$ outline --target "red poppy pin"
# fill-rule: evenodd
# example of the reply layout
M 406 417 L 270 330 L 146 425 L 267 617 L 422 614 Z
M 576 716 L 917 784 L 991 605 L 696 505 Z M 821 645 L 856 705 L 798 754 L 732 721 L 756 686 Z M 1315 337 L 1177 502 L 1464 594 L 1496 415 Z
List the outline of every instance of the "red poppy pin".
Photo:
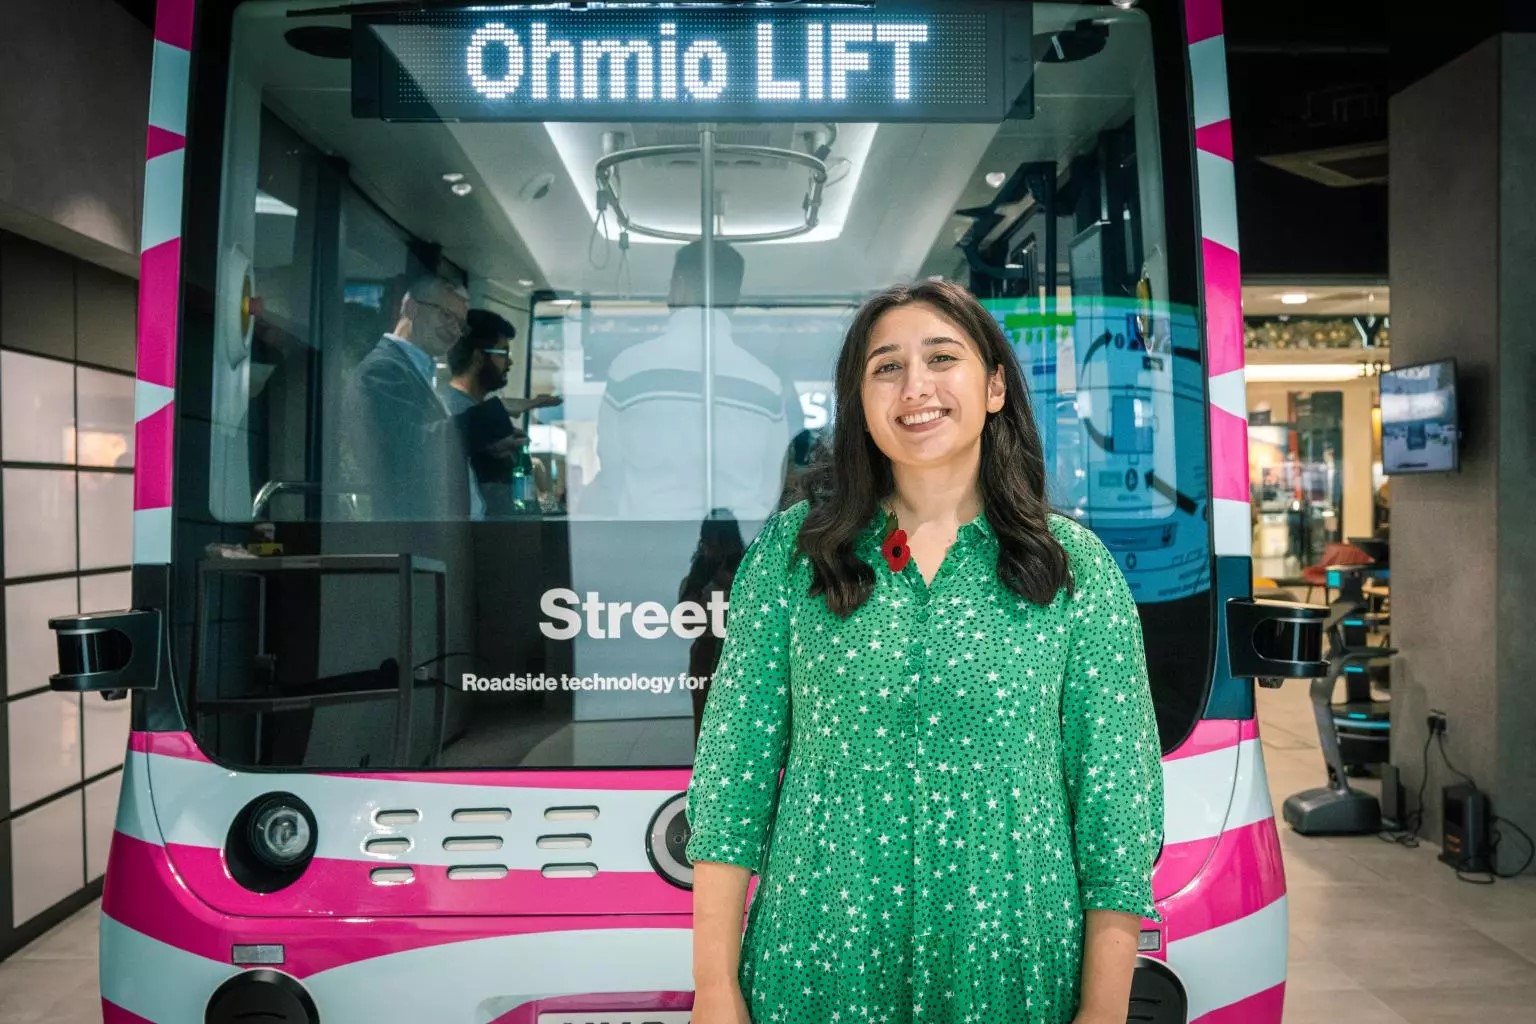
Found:
M 904 530 L 899 529 L 894 512 L 887 510 L 886 524 L 887 530 L 882 547 L 882 552 L 892 572 L 899 573 L 904 569 L 911 557 L 910 549 L 907 544 L 907 536 Z

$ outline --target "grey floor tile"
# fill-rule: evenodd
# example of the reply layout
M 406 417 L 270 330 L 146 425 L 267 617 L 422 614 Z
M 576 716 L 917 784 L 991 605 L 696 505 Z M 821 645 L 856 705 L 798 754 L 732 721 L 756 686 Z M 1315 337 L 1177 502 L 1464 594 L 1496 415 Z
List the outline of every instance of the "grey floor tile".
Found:
M 1371 993 L 1358 989 L 1307 991 L 1293 992 L 1288 984 L 1285 1002 L 1284 1024 L 1382 1024 L 1409 1024 L 1404 1018 Z
M 1479 1024 L 1527 1024 L 1536 1018 L 1536 984 L 1511 987 L 1455 987 L 1449 986 L 1377 989 L 1375 994 L 1410 1024 L 1465 1024 L 1470 1021 Z

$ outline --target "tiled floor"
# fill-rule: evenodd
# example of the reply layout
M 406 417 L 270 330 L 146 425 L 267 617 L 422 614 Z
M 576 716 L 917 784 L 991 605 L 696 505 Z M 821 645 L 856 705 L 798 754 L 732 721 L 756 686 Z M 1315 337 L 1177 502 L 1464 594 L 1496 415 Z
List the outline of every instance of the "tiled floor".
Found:
M 1370 837 L 1323 839 L 1298 837 L 1282 826 L 1290 896 L 1291 958 L 1285 1024 L 1515 1024 L 1536 1020 L 1536 876 L 1479 887 L 1458 881 L 1429 842 L 1411 850 Z M 0 966 L 0 1022 L 12 1024 L 95 1024 L 100 1021 L 95 962 L 97 909 L 93 905 Z M 1276 807 L 1290 793 L 1319 784 L 1323 774 L 1304 685 L 1290 684 L 1277 691 L 1259 691 L 1268 775 Z

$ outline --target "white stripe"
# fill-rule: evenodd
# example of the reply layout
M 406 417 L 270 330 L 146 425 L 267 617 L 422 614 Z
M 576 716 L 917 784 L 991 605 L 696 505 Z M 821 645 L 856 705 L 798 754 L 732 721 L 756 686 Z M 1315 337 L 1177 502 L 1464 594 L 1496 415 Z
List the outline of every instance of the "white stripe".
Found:
M 190 52 L 157 40 L 154 44 L 151 90 L 148 124 L 184 136 L 186 132 Z
M 124 763 L 123 780 L 120 793 L 115 825 L 115 830 L 132 838 L 156 845 L 164 845 L 159 828 L 154 818 L 154 806 L 149 785 L 148 768 L 145 755 L 134 751 L 128 751 Z
M 1214 554 L 1220 555 L 1252 556 L 1252 523 L 1249 502 L 1214 497 L 1212 501 Z
M 181 232 L 184 159 L 185 150 L 178 149 L 158 156 L 148 161 L 145 168 L 143 223 L 141 239 L 142 252 L 165 242 L 179 237 Z
M 600 872 L 654 872 L 647 855 L 648 826 L 655 813 L 681 790 L 622 790 L 476 786 L 301 774 L 240 773 L 202 762 L 153 754 L 149 763 L 157 817 L 167 842 L 209 848 L 222 847 L 234 815 L 256 796 L 279 789 L 294 793 L 307 803 L 320 823 L 316 856 L 378 864 L 502 864 L 513 870 L 538 870 L 548 863 L 579 862 L 596 864 Z M 456 808 L 508 807 L 511 819 L 494 823 L 454 823 L 450 816 Z M 504 846 L 496 852 L 444 851 L 446 837 L 501 837 Z M 543 813 L 551 806 L 591 805 L 601 808 L 596 821 L 547 821 Z M 391 829 L 374 827 L 372 820 L 376 810 L 413 809 L 422 813 L 418 824 Z M 399 856 L 384 857 L 363 852 L 367 838 L 409 837 L 413 847 Z M 538 849 L 540 835 L 590 835 L 592 844 L 587 848 Z
M 306 980 L 325 1024 L 376 1024 L 380 1021 L 490 1021 L 519 1005 L 549 996 L 607 992 L 692 990 L 692 934 L 687 928 L 667 929 L 598 929 L 497 937 L 428 947 L 381 957 L 328 970 Z
M 1189 1003 L 1186 1020 L 1195 1021 L 1202 1015 L 1260 993 L 1285 981 L 1287 968 L 1288 925 L 1287 900 L 1282 897 L 1254 914 L 1190 937 L 1169 942 L 1167 950 L 1168 962 L 1187 983 Z
M 153 509 L 136 509 L 133 514 L 134 520 L 133 558 L 136 565 L 169 564 L 171 555 L 172 515 L 170 507 Z
M 1236 778 L 1232 802 L 1223 831 L 1229 831 L 1274 818 L 1266 770 L 1260 740 L 1248 740 L 1240 745 Z
M 1202 236 L 1235 251 L 1239 251 L 1235 178 L 1233 163 L 1225 158 L 1203 151 L 1197 151 L 1197 176 L 1200 204 Z
M 215 988 L 236 971 L 235 967 L 196 955 L 151 938 L 120 923 L 103 913 L 100 918 L 100 979 L 101 997 L 155 1024 L 181 1024 L 203 1020 L 207 1001 Z
M 135 422 L 142 420 L 168 405 L 174 398 L 174 389 L 165 386 L 142 380 L 135 380 Z
M 1169 845 L 1214 837 L 1221 834 L 1231 801 L 1239 751 L 1235 746 L 1211 752 L 1164 762 L 1164 843 Z
M 301 980 L 326 1024 L 367 1024 L 400 1020 L 487 1021 L 535 999 L 585 993 L 692 990 L 692 935 L 687 928 L 658 929 L 596 929 L 503 936 L 443 944 L 381 956 L 333 968 Z M 238 969 L 170 946 L 102 915 L 101 926 L 101 996 L 156 1024 L 180 1024 L 201 1020 L 211 992 Z
M 1189 49 L 1195 127 L 1199 128 L 1228 119 L 1230 114 L 1225 44 L 1224 36 L 1219 35 L 1194 44 Z
M 1209 378 L 1209 391 L 1211 403 L 1222 410 L 1246 421 L 1246 384 L 1243 369 L 1238 369 Z

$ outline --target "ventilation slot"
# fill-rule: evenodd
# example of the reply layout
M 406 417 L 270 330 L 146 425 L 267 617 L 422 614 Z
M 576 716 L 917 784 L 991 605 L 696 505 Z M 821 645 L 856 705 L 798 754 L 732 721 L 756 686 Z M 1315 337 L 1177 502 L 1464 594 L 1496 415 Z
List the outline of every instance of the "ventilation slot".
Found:
M 500 837 L 488 836 L 486 837 L 448 837 L 443 842 L 443 850 L 451 852 L 492 852 L 502 849 L 503 841 Z
M 386 868 L 375 868 L 370 873 L 370 878 L 373 884 L 383 886 L 407 884 L 414 880 L 414 869 L 407 867 L 388 867 Z
M 596 876 L 598 870 L 596 864 L 586 863 L 572 863 L 568 864 L 545 864 L 542 869 L 542 876 L 549 878 L 587 878 Z
M 485 823 L 504 822 L 511 818 L 511 810 L 503 807 L 499 808 L 466 808 L 453 810 L 452 821 L 456 823 Z
M 382 810 L 375 812 L 374 821 L 377 826 L 387 828 L 394 828 L 416 824 L 420 821 L 421 816 L 419 811 L 413 810 Z
M 508 869 L 502 865 L 451 866 L 448 871 L 448 879 L 454 881 L 493 880 L 505 878 L 508 873 Z
M 403 837 L 371 839 L 365 842 L 365 850 L 369 855 L 384 857 L 395 857 L 407 852 L 411 847 L 411 840 Z
M 538 837 L 537 847 L 541 849 L 585 849 L 591 846 L 591 837 L 587 835 L 547 835 Z
M 588 821 L 597 820 L 600 810 L 595 806 L 574 806 L 572 807 L 553 807 L 546 810 L 544 815 L 547 821 Z

